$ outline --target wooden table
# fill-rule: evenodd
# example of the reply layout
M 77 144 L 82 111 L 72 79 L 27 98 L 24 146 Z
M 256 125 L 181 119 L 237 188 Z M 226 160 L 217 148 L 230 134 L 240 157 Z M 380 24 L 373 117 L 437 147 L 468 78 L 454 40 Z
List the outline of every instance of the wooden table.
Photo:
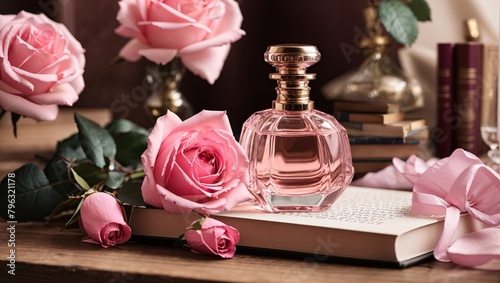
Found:
M 15 277 L 7 273 L 10 253 L 9 241 L 11 234 L 9 229 L 13 224 L 3 221 L 0 225 L 0 282 L 192 282 L 367 282 L 444 282 L 448 283 L 475 282 L 500 282 L 500 272 L 468 269 L 453 264 L 433 261 L 401 270 L 321 262 L 310 262 L 303 258 L 290 258 L 249 254 L 238 251 L 233 259 L 223 260 L 209 256 L 193 254 L 188 250 L 171 247 L 163 243 L 133 242 L 106 249 L 96 245 L 81 243 L 83 235 L 76 227 L 60 232 L 64 222 L 62 218 L 47 224 L 43 222 L 15 223 Z M 50 154 L 57 141 L 76 131 L 71 113 L 64 110 L 57 122 L 36 124 L 26 119 L 19 124 L 19 135 L 17 140 L 11 139 L 11 126 L 4 121 L 0 123 L 0 178 L 21 165 L 34 160 L 35 153 Z M 103 111 L 77 109 L 78 112 L 103 124 L 110 119 L 109 112 Z

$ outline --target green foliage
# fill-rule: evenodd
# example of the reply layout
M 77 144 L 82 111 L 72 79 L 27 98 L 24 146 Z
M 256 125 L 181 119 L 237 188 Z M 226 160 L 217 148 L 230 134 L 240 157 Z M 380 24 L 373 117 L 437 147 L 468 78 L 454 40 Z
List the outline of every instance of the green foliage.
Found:
M 106 164 L 105 157 L 114 157 L 116 154 L 116 146 L 111 134 L 96 123 L 86 118 L 75 113 L 75 119 L 79 132 L 79 138 L 80 144 L 87 157 L 99 168 L 103 168 Z
M 144 135 L 149 136 L 150 132 L 149 131 L 130 121 L 125 119 L 117 119 L 108 124 L 105 128 L 110 134 L 114 136 L 118 134 L 120 134 L 132 132 L 139 133 Z
M 431 13 L 430 8 L 425 0 L 412 0 L 408 2 L 399 0 L 382 0 L 378 6 L 378 16 L 380 21 L 387 32 L 399 43 L 410 45 L 415 41 L 418 35 L 418 21 L 431 21 Z
M 7 190 L 9 182 L 15 181 L 15 202 L 12 211 L 14 211 L 15 219 L 8 220 L 15 220 L 19 222 L 35 220 L 39 220 L 50 214 L 66 197 L 57 192 L 47 178 L 44 172 L 37 166 L 33 164 L 27 164 L 14 171 L 15 178 L 9 178 L 8 176 L 1 181 L 0 187 L 6 189 L 0 190 L 0 201 L 2 208 L 8 208 L 8 195 L 12 193 Z M 1 217 L 8 219 L 7 209 L 2 209 L 0 212 Z
M 105 182 L 110 172 L 98 167 L 94 164 L 87 161 L 85 161 L 73 167 L 73 169 L 87 184 L 88 182 L 89 187 L 99 186 L 99 184 Z
M 117 189 L 122 185 L 126 178 L 126 177 L 125 173 L 121 172 L 112 171 L 108 172 L 108 177 L 105 184 L 108 187 L 112 189 Z
M 58 142 L 56 149 L 56 153 L 53 160 L 57 161 L 63 158 L 70 161 L 77 162 L 83 161 L 87 158 L 80 144 L 78 132 L 69 137 L 62 141 Z
M 141 163 L 140 157 L 147 147 L 148 143 L 148 139 L 150 132 L 134 123 L 124 119 L 118 119 L 107 125 L 106 128 L 113 137 L 115 141 L 117 150 L 116 159 L 117 161 L 126 166 Z
M 431 21 L 431 11 L 429 6 L 425 0 L 413 0 L 407 3 L 408 6 L 412 11 L 418 21 Z
M 80 187 L 86 191 L 90 190 L 90 187 L 86 181 L 81 177 L 72 169 L 71 168 L 71 172 L 72 172 L 75 179 L 78 185 L 80 185 Z
M 141 189 L 142 182 L 138 182 L 133 180 L 123 184 L 123 186 L 119 189 L 117 194 L 117 198 L 120 202 L 133 206 L 145 206 L 147 205 L 144 201 L 142 196 Z
M 202 217 L 202 218 L 194 222 L 193 222 L 191 226 L 186 229 L 190 230 L 201 230 L 202 228 L 203 223 L 205 222 L 207 218 L 206 217 Z
M 33 164 L 27 164 L 12 172 L 15 176 L 15 193 L 0 189 L 0 202 L 4 207 L 8 207 L 9 203 L 8 195 L 15 194 L 15 207 L 16 218 L 12 219 L 20 222 L 40 220 L 65 210 L 70 209 L 75 210 L 73 216 L 67 224 L 68 225 L 78 220 L 80 206 L 86 195 L 95 192 L 112 192 L 119 197 L 119 201 L 133 205 L 145 205 L 140 188 L 144 174 L 140 165 L 140 156 L 147 146 L 147 139 L 149 131 L 129 121 L 121 119 L 111 123 L 105 128 L 82 116 L 75 114 L 75 119 L 79 132 L 72 135 L 57 144 L 55 153 L 43 170 Z M 0 184 L 1 188 L 8 188 L 8 183 L 14 179 L 6 176 Z M 7 218 L 9 214 L 7 209 L 0 211 L 0 217 Z

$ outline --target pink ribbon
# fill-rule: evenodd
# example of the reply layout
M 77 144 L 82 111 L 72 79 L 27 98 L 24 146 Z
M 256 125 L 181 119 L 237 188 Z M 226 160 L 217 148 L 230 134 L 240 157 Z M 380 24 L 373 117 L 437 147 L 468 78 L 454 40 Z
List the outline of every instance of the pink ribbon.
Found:
M 466 212 L 476 219 L 492 226 L 500 226 L 500 176 L 490 168 L 485 165 L 474 155 L 461 149 L 456 149 L 449 158 L 442 159 L 429 168 L 418 178 L 413 174 L 408 176 L 410 181 L 416 180 L 413 188 L 412 213 L 430 215 L 445 215 L 443 232 L 434 252 L 435 259 L 442 261 L 451 261 L 468 266 L 477 266 L 500 260 L 500 227 L 491 227 L 468 234 L 452 243 L 453 237 L 459 221 L 460 213 Z

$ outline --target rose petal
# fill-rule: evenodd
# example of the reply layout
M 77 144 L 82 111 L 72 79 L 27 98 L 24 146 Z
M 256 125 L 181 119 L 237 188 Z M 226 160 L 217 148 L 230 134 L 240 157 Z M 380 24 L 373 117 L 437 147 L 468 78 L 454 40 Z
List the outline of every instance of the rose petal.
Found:
M 163 142 L 173 129 L 183 122 L 174 112 L 167 112 L 167 114 L 158 118 L 153 129 L 148 138 L 148 146 L 144 153 L 142 154 L 141 159 L 145 176 L 141 189 L 144 201 L 156 207 L 161 207 L 162 203 L 156 187 L 158 180 L 155 180 L 154 173 L 155 164 Z M 165 163 L 165 160 L 161 160 L 159 164 Z M 161 183 L 164 184 L 163 179 Z
M 58 105 L 41 105 L 31 102 L 31 101 L 20 96 L 13 95 L 0 90 L 0 105 L 4 110 L 19 114 L 19 115 L 29 117 L 34 119 L 38 121 L 51 121 L 55 120 L 58 114 Z
M 15 15 L 0 15 L 0 28 L 7 24 L 7 23 L 12 21 L 14 19 Z
M 214 214 L 219 212 L 223 210 L 227 200 L 223 198 L 217 199 L 202 203 L 197 203 L 184 198 L 182 198 L 172 193 L 161 186 L 157 185 L 157 190 L 161 197 L 160 199 L 162 203 L 163 209 L 169 213 L 188 213 L 194 210 L 206 215 L 209 214 Z
M 199 52 L 205 49 L 213 47 L 218 47 L 228 45 L 233 42 L 238 41 L 246 33 L 242 30 L 231 30 L 226 32 L 212 37 L 206 40 L 197 42 L 179 50 L 179 55 L 182 57 L 194 53 Z
M 203 110 L 187 119 L 172 132 L 184 132 L 196 130 L 198 131 L 205 130 L 223 130 L 227 132 L 232 135 L 232 131 L 230 123 L 225 111 L 217 111 Z
M 231 46 L 228 44 L 220 46 L 212 47 L 192 53 L 180 55 L 182 63 L 184 64 L 186 68 L 195 74 L 206 80 L 209 84 L 213 84 L 218 78 L 223 67 L 226 58 L 229 52 Z
M 129 61 L 133 61 L 133 62 L 137 61 L 142 57 L 139 53 L 140 50 L 151 48 L 149 46 L 139 40 L 135 38 L 131 40 L 120 50 L 119 55 L 123 58 Z
M 147 49 L 142 49 L 138 51 L 138 55 L 139 54 L 143 56 L 149 60 L 156 63 L 157 64 L 165 64 L 171 61 L 177 55 L 177 51 L 172 49 L 171 49 L 149 48 Z
M 47 93 L 32 95 L 26 98 L 36 104 L 45 105 L 55 104 L 60 105 L 66 105 L 70 106 L 77 101 L 79 97 L 77 93 L 73 87 L 69 84 L 62 84 L 64 85 L 59 85 L 53 88 L 51 92 Z

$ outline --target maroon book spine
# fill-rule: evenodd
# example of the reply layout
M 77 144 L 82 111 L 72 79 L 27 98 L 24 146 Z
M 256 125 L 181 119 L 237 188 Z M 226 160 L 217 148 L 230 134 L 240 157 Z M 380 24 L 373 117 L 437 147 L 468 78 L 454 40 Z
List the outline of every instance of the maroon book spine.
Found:
M 453 110 L 454 76 L 454 61 L 453 52 L 454 44 L 450 43 L 441 43 L 437 45 L 437 95 L 437 127 L 434 132 L 433 139 L 435 146 L 435 155 L 440 158 L 448 157 L 454 151 L 453 134 L 454 121 L 456 121 Z
M 480 129 L 481 121 L 481 100 L 482 92 L 481 88 L 482 72 L 482 44 L 478 43 L 460 43 L 455 45 L 454 51 L 455 59 L 455 84 L 454 111 L 457 119 L 454 134 L 455 147 L 463 149 L 477 155 L 481 154 L 482 142 Z

